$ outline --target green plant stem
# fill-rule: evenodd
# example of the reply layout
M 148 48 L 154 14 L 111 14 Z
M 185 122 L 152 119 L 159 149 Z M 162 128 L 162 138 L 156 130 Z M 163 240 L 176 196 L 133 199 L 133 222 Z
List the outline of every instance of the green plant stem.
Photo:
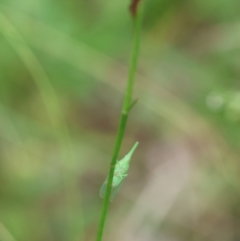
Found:
M 142 16 L 142 11 L 138 11 L 138 12 L 134 19 L 133 18 L 134 24 L 134 38 L 130 66 L 127 86 L 125 94 L 121 116 L 119 125 L 113 154 L 109 171 L 107 187 L 106 194 L 104 198 L 102 211 L 97 234 L 96 241 L 101 241 L 108 210 L 113 178 L 114 174 L 115 167 L 121 146 L 125 130 L 129 112 L 131 108 L 134 104 L 134 102 L 132 106 L 132 95 L 138 59 L 139 53 L 141 28 Z

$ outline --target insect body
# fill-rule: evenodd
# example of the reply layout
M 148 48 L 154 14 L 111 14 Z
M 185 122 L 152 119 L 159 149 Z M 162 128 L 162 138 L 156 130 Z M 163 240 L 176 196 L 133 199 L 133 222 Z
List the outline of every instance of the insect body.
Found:
M 132 155 L 139 143 L 137 142 L 136 142 L 130 151 L 124 158 L 119 161 L 117 161 L 114 172 L 113 180 L 112 185 L 112 187 L 110 199 L 112 202 L 118 192 L 123 182 L 123 181 L 127 175 L 131 158 Z M 108 176 L 100 189 L 100 190 L 99 194 L 101 198 L 104 198 L 106 191 L 108 179 Z

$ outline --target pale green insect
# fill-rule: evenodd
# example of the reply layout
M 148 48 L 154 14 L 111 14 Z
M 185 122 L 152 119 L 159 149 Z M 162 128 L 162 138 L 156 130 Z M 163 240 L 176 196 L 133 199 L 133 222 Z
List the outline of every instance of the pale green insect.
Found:
M 112 202 L 113 200 L 119 191 L 124 179 L 126 178 L 129 167 L 130 162 L 132 154 L 133 154 L 139 143 L 137 142 L 136 142 L 130 151 L 124 158 L 119 161 L 117 161 L 115 169 L 113 178 L 111 194 L 110 199 Z M 101 187 L 100 190 L 99 194 L 101 198 L 104 198 L 106 192 L 108 177 L 107 177 L 105 181 Z

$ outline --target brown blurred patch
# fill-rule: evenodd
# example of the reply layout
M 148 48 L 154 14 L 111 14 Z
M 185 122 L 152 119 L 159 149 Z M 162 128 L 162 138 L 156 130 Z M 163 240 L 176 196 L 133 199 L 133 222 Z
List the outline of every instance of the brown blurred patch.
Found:
M 140 2 L 140 0 L 132 0 L 130 7 L 130 11 L 133 17 L 135 17 L 137 12 L 138 5 Z

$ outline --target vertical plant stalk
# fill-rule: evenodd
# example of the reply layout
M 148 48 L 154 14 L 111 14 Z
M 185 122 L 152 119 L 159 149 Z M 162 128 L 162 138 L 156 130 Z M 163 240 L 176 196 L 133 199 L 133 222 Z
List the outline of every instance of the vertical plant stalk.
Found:
M 121 146 L 125 130 L 129 112 L 130 110 L 137 101 L 132 101 L 132 94 L 134 85 L 134 81 L 136 72 L 139 53 L 140 47 L 140 38 L 142 22 L 142 3 L 138 7 L 140 1 L 133 0 L 130 7 L 130 11 L 132 15 L 133 19 L 134 27 L 134 38 L 130 66 L 129 70 L 128 81 L 126 90 L 122 109 L 121 116 L 116 139 L 115 144 L 114 150 L 112 158 L 108 176 L 108 180 L 106 192 L 103 203 L 102 211 L 98 228 L 97 236 L 95 241 L 101 241 L 104 229 L 106 219 L 109 206 L 109 202 L 110 198 L 115 167 Z

